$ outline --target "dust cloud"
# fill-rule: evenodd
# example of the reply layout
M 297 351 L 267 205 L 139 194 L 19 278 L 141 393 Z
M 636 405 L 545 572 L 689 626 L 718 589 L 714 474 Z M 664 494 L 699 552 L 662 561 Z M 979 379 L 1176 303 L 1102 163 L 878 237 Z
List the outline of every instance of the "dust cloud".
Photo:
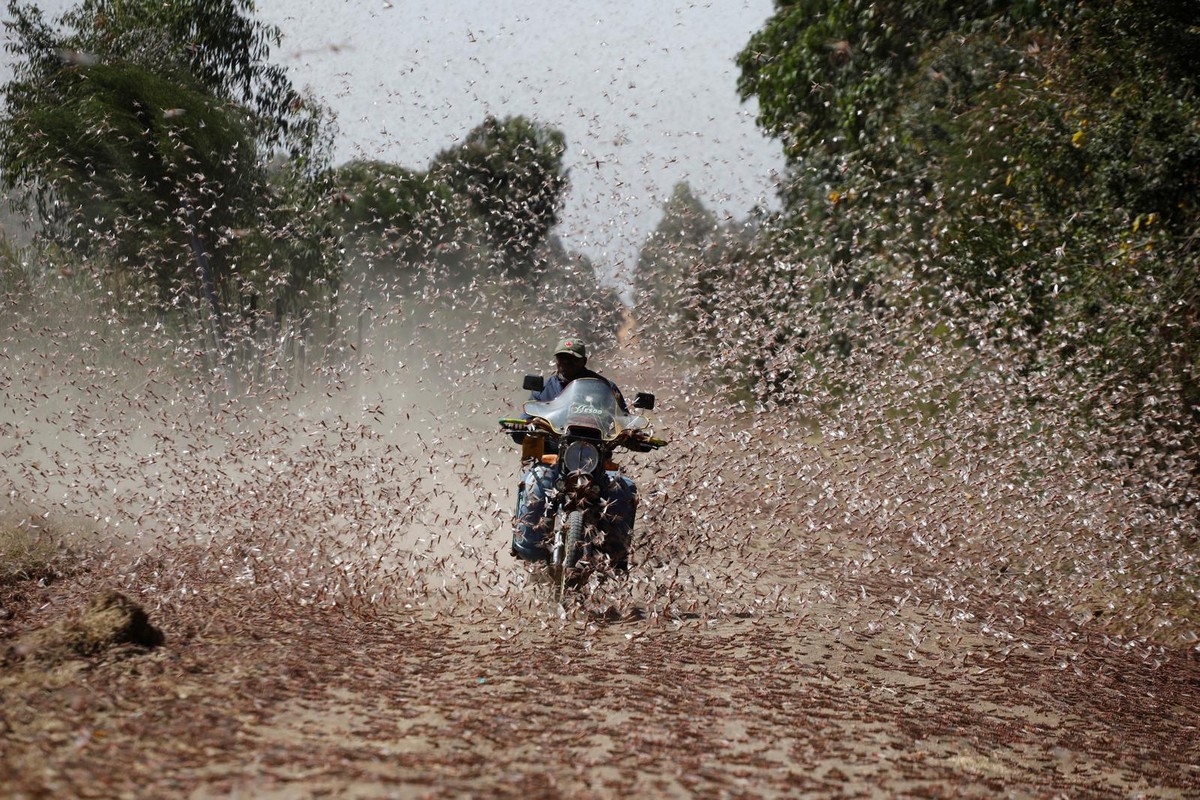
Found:
M 575 736 L 565 758 L 615 759 L 627 736 L 690 767 L 675 787 L 711 788 L 722 781 L 684 741 L 746 768 L 767 786 L 804 780 L 789 767 L 800 752 L 824 765 L 814 782 L 905 792 L 992 775 L 1021 786 L 1042 786 L 1050 758 L 1057 787 L 1179 788 L 1189 780 L 1176 761 L 1098 757 L 1133 736 L 1145 750 L 1188 729 L 1193 696 L 1185 654 L 1195 633 L 1176 601 L 1193 571 L 1192 524 L 1155 505 L 1125 475 L 1093 457 L 1068 420 L 1014 400 L 1002 361 L 973 363 L 961 399 L 919 430 L 898 415 L 943 372 L 965 375 L 961 354 L 929 351 L 919 361 L 867 349 L 846 361 L 846 381 L 872 387 L 871 395 L 834 406 L 815 380 L 804 403 L 778 407 L 729 392 L 703 363 L 652 350 L 641 319 L 588 362 L 630 391 L 652 390 L 661 401 L 651 417 L 668 448 L 623 459 L 640 490 L 630 574 L 589 583 L 561 605 L 536 571 L 508 556 L 518 451 L 495 424 L 521 400 L 520 376 L 545 370 L 563 325 L 503 286 L 470 284 L 354 293 L 339 311 L 340 348 L 319 358 L 262 335 L 257 369 L 235 374 L 205 361 L 196 334 L 80 310 L 97 299 L 66 282 L 50 286 L 38 311 L 8 306 L 3 351 L 4 494 L 30 526 L 60 533 L 74 559 L 48 587 L 20 587 L 15 606 L 24 621 L 33 597 L 46 623 L 99 588 L 135 599 L 166 638 L 153 656 L 103 656 L 97 669 L 157 710 L 120 735 L 122 742 L 152 736 L 175 765 L 168 778 L 216 792 L 252 791 L 270 780 L 333 790 L 435 780 L 469 793 L 494 785 L 494 774 L 471 769 L 471 752 L 490 764 Z M 2 679 L 24 717 L 11 723 L 21 742 L 54 739 L 63 708 L 84 707 L 95 731 L 115 723 L 113 713 L 85 698 L 55 706 L 54 680 L 26 667 Z M 212 708 L 253 709 L 255 723 L 224 721 L 201 734 L 208 757 L 190 756 L 189 699 L 199 692 Z M 653 762 L 640 760 L 628 769 L 595 772 L 590 778 L 624 794 L 664 779 Z M 278 755 L 266 773 L 230 763 L 214 784 L 212 759 L 243 751 L 237 740 Z M 1129 715 L 1124 699 L 1129 688 L 1155 693 L 1153 723 Z M 352 766 L 376 762 L 386 739 L 407 753 L 386 775 Z M 335 738 L 346 768 L 303 768 Z M 542 693 L 562 693 L 593 713 L 557 715 Z M 486 722 L 465 686 L 488 694 L 500 722 Z M 21 782 L 55 784 L 40 768 L 17 766 Z M 496 744 L 491 724 L 506 725 L 523 745 Z M 880 756 L 898 751 L 921 767 L 910 772 Z M 695 722 L 711 714 L 721 724 L 701 732 Z
M 227 585 L 256 589 L 304 605 L 424 605 L 441 596 L 477 604 L 487 595 L 512 595 L 529 577 L 507 554 L 520 451 L 500 432 L 495 420 L 520 407 L 522 374 L 549 370 L 556 325 L 521 312 L 503 292 L 473 289 L 457 293 L 381 293 L 349 310 L 343 357 L 328 359 L 333 366 L 296 378 L 295 365 L 270 359 L 285 381 L 266 375 L 232 390 L 223 369 L 196 370 L 201 354 L 150 324 L 135 328 L 113 317 L 78 326 L 80 298 L 65 297 L 59 318 L 43 313 L 15 314 L 5 346 L 4 496 L 37 519 L 90 519 L 89 559 L 103 563 L 121 562 L 120 588 L 169 601 Z M 640 365 L 614 352 L 614 378 Z

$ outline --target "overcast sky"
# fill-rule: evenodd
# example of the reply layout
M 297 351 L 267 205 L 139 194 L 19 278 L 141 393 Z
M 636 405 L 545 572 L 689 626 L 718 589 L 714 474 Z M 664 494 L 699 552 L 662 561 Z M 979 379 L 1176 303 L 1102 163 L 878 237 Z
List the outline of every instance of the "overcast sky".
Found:
M 522 114 L 564 131 L 571 182 L 558 231 L 570 247 L 586 253 L 608 272 L 629 269 L 675 183 L 686 180 L 710 209 L 742 218 L 754 205 L 774 206 L 775 171 L 782 168 L 781 148 L 761 135 L 754 124 L 755 105 L 738 103 L 734 56 L 773 12 L 772 0 L 715 0 L 711 2 L 532 0 L 260 0 L 261 17 L 281 27 L 285 38 L 274 58 L 287 66 L 295 85 L 307 87 L 336 113 L 340 132 L 335 160 L 380 159 L 419 169 L 486 117 Z M 53 19 L 72 3 L 44 0 L 42 6 Z

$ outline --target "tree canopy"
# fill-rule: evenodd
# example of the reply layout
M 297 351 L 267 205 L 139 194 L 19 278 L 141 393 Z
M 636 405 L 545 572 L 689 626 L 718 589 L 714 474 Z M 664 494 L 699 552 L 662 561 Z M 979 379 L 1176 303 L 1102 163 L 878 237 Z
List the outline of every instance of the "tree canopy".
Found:
M 930 264 L 984 300 L 1001 287 L 1021 286 L 1029 311 L 1021 321 L 1033 334 L 1068 320 L 1134 319 L 1151 330 L 1151 319 L 1195 319 L 1198 307 L 1171 309 L 1136 287 L 1171 284 L 1173 298 L 1195 297 L 1195 287 L 1180 265 L 1195 262 L 1196 196 L 1200 147 L 1196 94 L 1199 4 L 1118 1 L 1098 8 L 1074 3 L 918 3 L 805 0 L 779 3 L 777 13 L 739 55 L 742 93 L 758 99 L 762 128 L 782 139 L 792 172 L 785 210 L 799 221 L 792 230 L 817 227 L 836 251 L 841 244 L 855 244 L 858 278 L 883 268 L 876 247 Z M 1181 331 L 1169 335 L 1176 346 L 1198 337 Z
M 346 193 L 343 200 L 346 209 L 344 217 L 349 225 L 387 239 L 408 257 L 417 257 L 428 252 L 451 236 L 459 212 L 454 208 L 455 197 L 450 187 L 435 181 L 427 174 L 384 162 L 372 161 L 355 161 L 338 168 L 336 178 L 339 188 Z
M 116 269 L 154 278 L 160 302 L 169 305 L 194 279 L 193 259 L 202 266 L 215 314 L 220 315 L 218 297 L 242 307 L 246 293 L 292 293 L 305 281 L 322 278 L 319 229 L 280 219 L 279 210 L 302 204 L 326 165 L 328 136 L 319 107 L 296 93 L 282 69 L 267 60 L 280 32 L 254 19 L 251 0 L 180 0 L 166 4 L 144 0 L 84 0 L 51 26 L 35 5 L 9 0 L 8 49 L 16 58 L 14 77 L 4 88 L 4 112 L 0 120 L 0 167 L 6 187 L 32 200 L 44 231 L 65 246 L 82 252 L 112 252 Z M 263 268 L 264 248 L 289 252 L 283 277 Z M 281 224 L 288 229 L 287 237 L 271 232 Z
M 687 183 L 680 182 L 676 185 L 663 207 L 662 218 L 647 239 L 640 251 L 635 273 L 635 298 L 645 323 L 651 332 L 657 333 L 660 328 L 681 325 L 688 316 L 688 309 L 682 304 L 689 284 L 699 272 L 718 229 L 715 215 L 703 206 Z
M 873 341 L 883 324 L 897 343 L 936 331 L 958 348 L 979 345 L 979 334 L 1010 348 L 1024 375 L 1057 375 L 1075 387 L 1079 415 L 1108 430 L 1141 425 L 1161 453 L 1190 459 L 1200 474 L 1200 362 L 1200 94 L 1200 2 L 1115 0 L 1111 3 L 857 0 L 780 0 L 773 15 L 738 56 L 741 95 L 757 101 L 759 126 L 780 142 L 788 163 L 781 208 L 745 257 L 715 261 L 703 283 L 678 275 L 658 290 L 676 306 L 699 310 L 687 334 L 704 359 L 727 367 L 766 402 L 796 402 L 800 366 L 824 363 L 828 380 L 836 380 L 836 362 Z M 896 324 L 920 314 L 920 331 Z M 642 251 L 649 265 L 654 247 Z
M 488 244 L 497 256 L 504 271 L 516 275 L 528 272 L 531 266 L 530 256 L 558 220 L 558 212 L 569 180 L 563 166 L 566 139 L 559 130 L 532 121 L 522 116 L 499 119 L 490 116 L 467 134 L 461 143 L 440 153 L 434 160 L 433 173 L 464 195 L 484 224 Z

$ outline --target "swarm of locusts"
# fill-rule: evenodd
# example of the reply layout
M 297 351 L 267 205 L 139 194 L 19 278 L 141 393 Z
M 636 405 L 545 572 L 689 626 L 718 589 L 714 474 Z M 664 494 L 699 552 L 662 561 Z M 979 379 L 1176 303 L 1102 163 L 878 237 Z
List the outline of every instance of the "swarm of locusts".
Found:
M 494 430 L 495 419 L 520 408 L 522 374 L 552 370 L 545 352 L 566 318 L 531 318 L 510 294 L 481 284 L 377 287 L 333 352 L 300 365 L 294 342 L 260 337 L 246 365 L 228 369 L 205 355 L 202 335 L 123 315 L 118 307 L 84 315 L 95 299 L 74 278 L 49 281 L 37 307 L 7 298 L 3 362 L 4 495 L 31 519 L 84 520 L 80 555 L 153 610 L 181 613 L 194 598 L 227 590 L 268 605 L 335 608 L 370 614 L 397 607 L 458 614 L 499 626 L 546 611 L 535 580 L 508 552 L 520 450 Z M 661 399 L 652 424 L 674 444 L 652 458 L 629 453 L 623 466 L 640 485 L 633 567 L 625 579 L 597 582 L 577 596 L 578 610 L 661 621 L 764 612 L 802 616 L 812 594 L 845 594 L 878 580 L 899 581 L 914 601 L 939 603 L 950 618 L 984 602 L 1012 621 L 1031 609 L 1102 620 L 1111 632 L 1137 633 L 1150 623 L 1158 636 L 1194 636 L 1185 620 L 1153 620 L 1153 602 L 1189 591 L 1194 575 L 1195 521 L 1153 498 L 1143 481 L 1111 460 L 1066 408 L 1026 402 L 1031 393 L 1054 397 L 1056 387 L 1021 384 L 1000 348 L 948 349 L 934 336 L 898 347 L 880 329 L 874 342 L 839 359 L 835 382 L 820 359 L 791 364 L 790 396 L 761 400 L 715 380 L 725 366 L 691 359 L 683 330 L 675 341 L 644 337 L 635 312 L 620 337 L 599 349 L 592 363 L 628 388 L 652 390 Z M 729 319 L 727 352 L 735 353 L 766 332 Z
M 880 320 L 860 332 L 868 343 L 835 360 L 795 359 L 786 364 L 788 393 L 769 396 L 729 383 L 730 364 L 697 358 L 684 328 L 672 335 L 633 312 L 591 361 L 622 386 L 658 395 L 652 425 L 672 446 L 652 455 L 626 454 L 621 464 L 640 488 L 629 574 L 596 576 L 560 601 L 533 568 L 508 554 L 521 450 L 495 427 L 521 405 L 521 375 L 549 372 L 548 345 L 570 322 L 563 316 L 532 319 L 511 286 L 407 283 L 364 290 L 345 330 L 320 353 L 296 331 L 248 334 L 236 358 L 214 358 L 203 328 L 181 329 L 112 308 L 78 276 L 59 276 L 31 295 L 6 295 L 0 378 L 7 564 L 1 596 L 5 664 L 22 674 L 62 659 L 40 654 L 31 628 L 79 632 L 89 620 L 72 618 L 101 590 L 143 608 L 166 642 L 149 656 L 135 643 L 82 653 L 117 695 L 77 687 L 67 696 L 18 688 L 9 724 L 21 746 L 3 767 L 21 786 L 79 790 L 52 767 L 72 752 L 103 759 L 84 771 L 181 792 L 252 739 L 264 750 L 249 781 L 367 780 L 378 742 L 406 736 L 440 744 L 393 765 L 418 784 L 471 792 L 490 785 L 495 775 L 441 745 L 475 748 L 495 734 L 464 690 L 503 675 L 534 675 L 643 738 L 629 769 L 596 779 L 613 791 L 632 791 L 637 774 L 654 774 L 666 741 L 693 742 L 671 752 L 696 791 L 716 790 L 722 773 L 702 770 L 704 752 L 740 742 L 727 756 L 777 787 L 840 785 L 837 774 L 802 777 L 756 755 L 748 742 L 787 734 L 790 752 L 853 760 L 880 743 L 840 728 L 927 710 L 900 731 L 926 742 L 970 726 L 981 741 L 1011 742 L 1020 713 L 979 717 L 962 710 L 984 701 L 1006 709 L 1014 684 L 966 688 L 948 677 L 1002 670 L 1032 693 L 1052 673 L 1062 702 L 1088 703 L 1114 751 L 1133 739 L 1161 752 L 1160 736 L 1184 735 L 1188 718 L 1124 717 L 1123 692 L 1093 694 L 1095 676 L 1123 674 L 1168 708 L 1189 706 L 1188 668 L 1170 655 L 1195 647 L 1195 620 L 1177 610 L 1195 588 L 1195 521 L 1157 499 L 1132 468 L 1114 462 L 1065 405 L 1028 402 L 1030 391 L 1053 399 L 1062 387 L 1028 385 L 1000 348 L 947 349 L 934 334 L 899 348 L 883 329 L 920 320 Z M 358 743 L 330 721 L 290 743 L 274 738 L 298 697 L 324 697 L 334 686 L 347 703 L 380 703 Z M 492 706 L 528 742 L 560 742 L 587 721 L 522 695 Z M 114 745 L 156 739 L 175 767 L 159 774 L 148 761 L 106 772 Z M 723 351 L 730 360 L 771 336 L 739 316 L 731 301 Z M 748 710 L 736 734 L 690 728 L 715 706 Z M 872 690 L 869 712 L 859 692 L 885 674 L 919 680 L 921 698 Z M 193 693 L 242 711 L 197 733 Z M 912 774 L 952 779 L 967 763 L 952 753 Z M 675 681 L 699 681 L 693 694 L 670 695 L 672 712 L 645 729 Z M 1121 673 L 1094 649 L 1101 640 L 1147 672 Z M 417 727 L 400 728 L 394 708 L 440 708 Z M 849 709 L 801 727 L 787 721 L 802 708 Z M 29 720 L 54 726 L 73 707 L 90 723 L 47 734 Z M 867 783 L 902 791 L 907 772 L 873 771 Z M 1176 778 L 1173 767 L 1142 760 L 1132 774 Z M 152 704 L 131 716 L 121 710 L 121 694 Z M 1046 746 L 1074 747 L 1069 726 Z M 762 382 L 779 378 L 777 365 L 760 365 Z M 529 784 L 542 792 L 564 791 L 569 783 Z

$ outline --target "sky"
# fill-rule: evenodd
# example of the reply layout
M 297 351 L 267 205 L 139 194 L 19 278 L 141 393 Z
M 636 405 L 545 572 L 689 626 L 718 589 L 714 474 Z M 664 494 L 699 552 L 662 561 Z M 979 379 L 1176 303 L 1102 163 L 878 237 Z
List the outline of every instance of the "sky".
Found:
M 562 130 L 568 143 L 565 158 L 571 181 L 557 231 L 569 248 L 587 254 L 605 273 L 627 279 L 641 244 L 660 219 L 662 205 L 677 182 L 686 181 L 705 205 L 723 217 L 742 218 L 755 206 L 776 207 L 775 188 L 784 161 L 779 144 L 763 136 L 754 124 L 756 105 L 738 101 L 734 57 L 773 12 L 773 0 L 715 0 L 708 2 L 642 0 L 602 3 L 573 0 L 259 0 L 259 15 L 282 30 L 284 40 L 272 57 L 287 68 L 295 86 L 307 88 L 336 114 L 339 131 L 334 162 L 373 158 L 419 170 L 488 116 L 521 115 Z M 73 4 L 62 0 L 43 0 L 40 5 L 52 19 Z

